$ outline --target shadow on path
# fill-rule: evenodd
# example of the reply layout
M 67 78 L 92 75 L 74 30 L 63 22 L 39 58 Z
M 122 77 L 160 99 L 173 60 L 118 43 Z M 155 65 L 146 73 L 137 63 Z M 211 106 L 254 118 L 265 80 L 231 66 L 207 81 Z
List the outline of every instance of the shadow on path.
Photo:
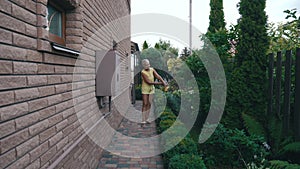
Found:
M 129 109 L 121 123 L 119 128 L 116 133 L 113 137 L 112 141 L 108 147 L 109 152 L 105 151 L 98 165 L 98 169 L 111 169 L 116 168 L 129 169 L 163 169 L 163 164 L 162 157 L 159 155 L 151 157 L 143 158 L 130 158 L 132 157 L 147 156 L 144 154 L 149 154 L 149 152 L 144 152 L 145 149 L 149 149 L 149 145 L 151 148 L 151 154 L 159 152 L 159 141 L 151 139 L 151 143 L 148 144 L 144 142 L 133 141 L 132 139 L 126 139 L 126 137 L 120 136 L 121 134 L 132 138 L 146 138 L 151 137 L 157 135 L 156 130 L 156 125 L 154 121 L 149 124 L 141 125 L 140 123 L 136 123 L 141 120 L 141 111 L 140 113 L 142 103 L 141 101 L 137 101 L 134 107 L 129 108 Z M 149 118 L 153 121 L 153 116 Z

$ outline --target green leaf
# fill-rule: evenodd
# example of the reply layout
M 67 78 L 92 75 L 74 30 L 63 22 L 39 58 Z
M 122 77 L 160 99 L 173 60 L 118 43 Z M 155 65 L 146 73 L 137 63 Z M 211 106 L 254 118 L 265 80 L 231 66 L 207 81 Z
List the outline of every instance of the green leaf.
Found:
M 286 161 L 274 160 L 272 161 L 270 161 L 271 167 L 270 165 L 270 169 L 299 169 L 300 167 L 300 165 L 295 164 L 291 164 Z
M 291 152 L 300 153 L 300 142 L 295 142 L 291 143 L 285 146 L 280 150 L 280 154 L 284 154 L 288 152 Z
M 264 128 L 262 124 L 261 124 L 254 118 L 249 115 L 245 114 L 247 113 L 242 113 L 242 118 L 245 126 L 248 132 L 252 135 L 262 136 L 262 137 L 266 138 L 266 136 Z

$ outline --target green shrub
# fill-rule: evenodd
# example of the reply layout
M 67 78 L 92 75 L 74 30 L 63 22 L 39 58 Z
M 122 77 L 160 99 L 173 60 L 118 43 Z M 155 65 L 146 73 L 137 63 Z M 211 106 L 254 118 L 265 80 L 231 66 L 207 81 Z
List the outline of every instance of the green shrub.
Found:
M 171 126 L 172 126 L 175 121 L 176 120 L 171 119 L 167 119 L 165 120 L 161 120 L 159 124 L 159 132 L 161 133 L 166 130 Z
M 142 85 L 136 85 L 135 88 L 135 94 L 136 100 L 142 100 L 141 86 Z
M 286 161 L 272 160 L 274 161 L 270 161 L 270 167 L 268 168 L 273 169 L 299 169 L 300 167 L 300 165 L 295 164 L 291 164 Z
M 161 133 L 167 129 L 171 126 L 172 126 L 174 122 L 175 122 L 177 117 L 171 112 L 169 111 L 163 111 L 165 112 L 161 113 L 160 117 L 157 119 L 158 127 L 157 126 L 158 133 Z
M 277 155 L 277 157 L 276 159 L 284 160 L 288 160 L 289 162 L 294 163 L 300 164 L 300 157 L 299 159 L 300 153 L 300 142 L 294 142 L 290 143 L 286 145 L 282 148 L 280 150 L 276 155 Z
M 294 142 L 292 143 L 291 143 L 283 147 L 280 153 L 286 153 L 290 152 L 299 153 L 300 155 L 300 142 Z
M 166 111 L 162 113 L 159 119 L 162 121 L 167 120 L 174 120 L 175 121 L 177 117 L 172 113 L 167 111 Z
M 206 167 L 201 157 L 197 155 L 189 154 L 179 154 L 177 155 L 176 155 L 170 159 L 169 167 L 167 168 L 172 169 L 206 169 Z
M 252 136 L 247 136 L 244 131 L 236 129 L 233 130 L 223 127 L 223 125 L 219 125 L 213 135 L 204 143 L 200 145 L 200 153 L 203 154 L 204 159 L 205 163 L 208 167 L 213 167 L 220 166 L 218 167 L 230 166 L 238 168 L 246 168 L 246 165 L 254 165 L 258 167 L 262 166 L 263 162 L 267 155 L 267 153 L 263 145 L 263 138 L 254 135 Z
M 192 138 L 188 135 L 187 137 L 183 139 L 174 147 L 163 154 L 164 160 L 168 161 L 173 157 L 176 155 L 181 154 L 198 155 L 197 145 Z M 179 141 L 180 137 L 171 137 L 173 138 L 169 138 L 167 144 L 166 142 L 165 148 L 170 148 L 168 147 Z
M 170 149 L 164 154 L 164 158 L 168 161 L 171 158 L 177 154 L 198 154 L 197 145 L 197 143 L 191 138 L 190 134 L 187 134 L 184 139 L 183 136 L 184 134 L 189 133 L 184 125 L 184 124 L 179 121 L 175 121 L 175 119 L 171 120 L 172 119 L 161 120 L 160 127 L 164 130 L 165 130 L 169 128 L 169 130 L 165 131 L 164 136 L 162 141 L 163 143 L 164 149 Z M 171 114 L 168 116 L 172 118 Z M 172 124 L 169 123 L 173 122 L 172 123 Z M 177 145 L 175 144 L 178 143 Z
M 181 100 L 180 95 L 175 92 L 168 92 L 167 94 L 166 92 L 167 100 L 167 106 L 171 109 L 174 114 L 178 115 L 180 110 Z
M 189 134 L 187 134 L 184 139 L 183 136 L 184 134 L 188 133 L 187 129 L 186 129 L 185 125 L 178 120 L 176 122 L 176 116 L 171 112 L 163 112 L 159 118 L 159 124 L 158 129 L 160 133 L 165 132 L 163 136 L 161 141 L 161 145 L 164 150 L 168 150 L 163 155 L 164 161 L 166 164 L 166 166 L 169 166 L 170 159 L 175 156 L 178 155 L 182 154 L 186 154 L 190 156 L 194 155 L 198 155 L 197 143 L 193 140 Z M 193 162 L 194 158 L 193 157 L 191 163 L 186 165 L 187 168 L 192 168 L 196 165 L 197 161 Z M 185 158 L 186 161 L 189 158 Z M 176 157 L 174 162 L 175 163 L 176 161 Z M 184 158 L 182 157 L 177 157 L 180 158 Z M 199 158 L 195 158 L 196 160 Z

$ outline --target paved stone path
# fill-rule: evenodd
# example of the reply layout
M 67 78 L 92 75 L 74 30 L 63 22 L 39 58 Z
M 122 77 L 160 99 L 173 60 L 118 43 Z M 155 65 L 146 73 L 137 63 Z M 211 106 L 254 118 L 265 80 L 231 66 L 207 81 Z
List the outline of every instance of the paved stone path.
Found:
M 152 136 L 156 136 L 156 125 L 154 121 L 154 116 L 152 113 L 150 116 L 151 123 L 149 124 L 142 125 L 139 123 L 141 120 L 141 102 L 137 102 L 134 107 L 129 108 L 125 116 L 120 125 L 120 126 L 107 149 L 110 150 L 104 152 L 103 156 L 98 165 L 98 169 L 111 169 L 116 168 L 129 169 L 163 169 L 163 162 L 161 156 L 155 154 L 159 154 L 159 143 L 158 139 Z M 144 138 L 144 141 L 139 140 Z M 151 137 L 153 139 L 147 139 Z M 156 156 L 152 156 L 153 153 Z

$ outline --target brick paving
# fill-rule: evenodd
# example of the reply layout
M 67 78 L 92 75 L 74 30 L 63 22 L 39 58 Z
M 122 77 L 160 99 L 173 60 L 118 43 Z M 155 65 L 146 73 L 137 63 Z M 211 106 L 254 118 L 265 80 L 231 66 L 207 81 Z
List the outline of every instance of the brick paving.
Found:
M 111 169 L 116 168 L 129 169 L 163 169 L 163 163 L 161 155 L 160 157 L 159 143 L 156 132 L 156 125 L 154 121 L 154 116 L 152 113 L 149 118 L 152 123 L 143 125 L 139 123 L 141 120 L 141 101 L 136 102 L 135 107 L 130 107 L 121 123 L 119 128 L 116 133 L 113 137 L 112 141 L 103 154 L 103 156 L 99 162 L 98 169 Z

